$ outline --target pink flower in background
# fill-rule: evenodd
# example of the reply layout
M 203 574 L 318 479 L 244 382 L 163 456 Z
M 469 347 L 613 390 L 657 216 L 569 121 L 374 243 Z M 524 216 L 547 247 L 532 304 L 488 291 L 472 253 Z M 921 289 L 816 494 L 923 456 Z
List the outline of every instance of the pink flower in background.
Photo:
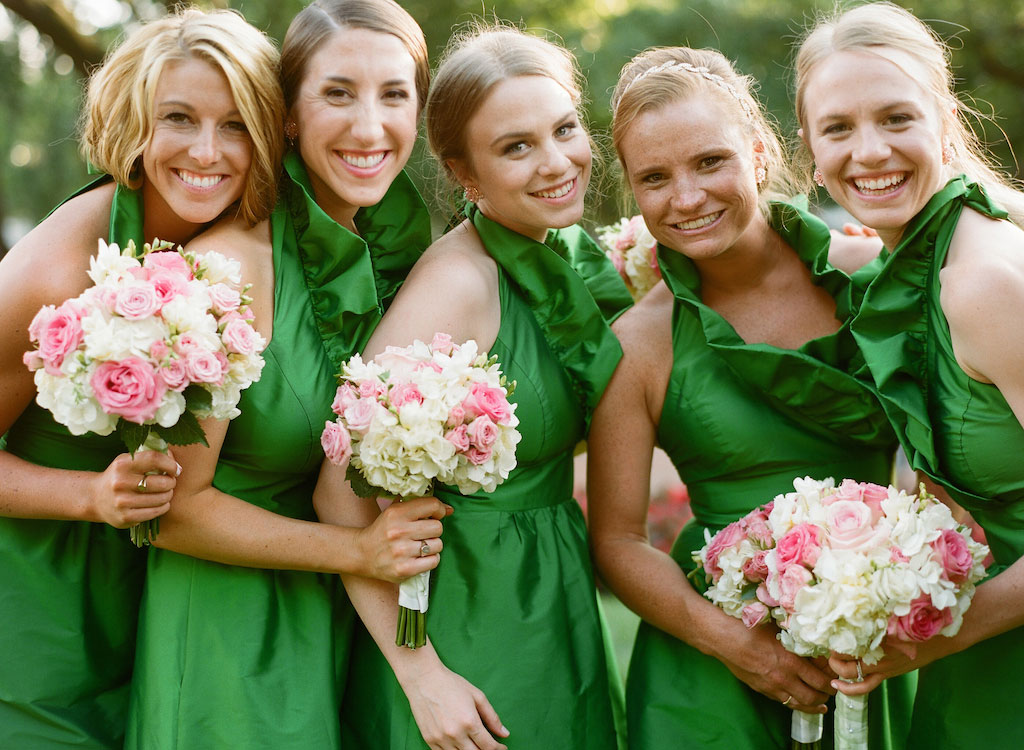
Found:
M 448 333 L 436 332 L 429 346 L 433 352 L 438 352 L 445 355 L 450 355 L 455 347 L 451 336 Z
M 392 387 L 389 397 L 393 406 L 399 408 L 404 405 L 410 403 L 422 404 L 424 399 L 417 386 L 413 383 L 400 383 Z
M 81 344 L 83 336 L 80 311 L 76 305 L 66 302 L 57 308 L 49 306 L 40 309 L 29 326 L 30 337 L 38 342 L 38 353 L 47 371 L 53 374 L 59 374 L 64 358 Z
M 922 595 L 910 603 L 910 612 L 902 616 L 893 615 L 889 620 L 887 630 L 888 634 L 906 641 L 924 641 L 936 635 L 944 628 L 952 623 L 952 615 L 949 609 L 937 609 L 932 603 L 929 595 Z
M 723 573 L 718 564 L 719 558 L 724 551 L 742 541 L 746 536 L 741 523 L 738 521 L 728 525 L 716 534 L 708 546 L 704 568 L 707 574 L 716 579 Z
M 359 434 L 364 434 L 370 427 L 379 407 L 376 401 L 371 397 L 363 397 L 344 410 L 343 417 L 350 431 Z
M 954 529 L 944 529 L 936 540 L 932 544 L 936 558 L 941 564 L 948 579 L 956 583 L 962 583 L 967 579 L 973 569 L 974 563 L 973 557 L 963 536 Z
M 204 349 L 192 348 L 187 351 L 183 357 L 186 371 L 190 380 L 199 383 L 220 384 L 223 376 L 223 369 L 221 363 L 214 353 Z
M 160 376 L 169 388 L 174 391 L 179 392 L 183 391 L 190 382 L 184 359 L 178 357 L 174 357 L 166 360 L 159 370 Z
M 778 542 L 776 546 L 776 551 L 778 566 L 780 573 L 792 565 L 814 565 L 821 550 L 822 531 L 819 527 L 810 523 L 801 523 L 789 530 Z
M 781 572 L 778 583 L 780 592 L 779 603 L 787 612 L 793 612 L 797 595 L 813 578 L 811 571 L 799 564 L 791 564 Z
M 155 292 L 161 306 L 179 296 L 188 293 L 188 278 L 180 273 L 175 273 L 162 269 L 158 269 L 149 274 L 149 281 Z
M 352 454 L 351 443 L 351 437 L 347 429 L 336 421 L 326 422 L 321 438 L 321 443 L 327 458 L 334 464 L 341 465 L 347 463 Z
M 494 422 L 486 416 L 480 416 L 473 420 L 467 427 L 467 434 L 472 445 L 480 449 L 490 449 L 498 438 L 498 429 Z
M 161 307 L 161 301 L 153 285 L 147 281 L 119 287 L 116 297 L 114 307 L 115 312 L 125 318 L 132 319 L 140 319 L 149 317 L 157 313 Z
M 115 414 L 129 421 L 140 424 L 152 419 L 160 405 L 166 386 L 162 379 L 155 378 L 153 370 L 149 363 L 137 357 L 131 357 L 118 362 L 108 361 L 99 365 L 92 376 L 90 384 L 97 400 L 103 410 L 111 414 Z
M 742 621 L 748 628 L 752 628 L 769 619 L 769 608 L 763 603 L 758 601 L 745 606 L 742 611 Z
M 744 562 L 742 566 L 742 570 L 745 577 L 754 582 L 761 582 L 766 580 L 769 570 L 765 559 L 768 553 L 767 549 L 756 551 L 753 556 Z
M 448 417 L 445 424 L 450 427 L 463 424 L 466 419 L 466 414 L 465 410 L 461 404 L 457 404 L 450 409 Z
M 455 447 L 457 451 L 465 453 L 469 450 L 471 446 L 470 439 L 467 433 L 468 428 L 466 424 L 461 424 L 445 433 L 445 439 L 452 443 Z
M 332 411 L 337 415 L 341 416 L 345 409 L 353 405 L 359 398 L 355 389 L 348 383 L 344 383 L 337 389 L 335 398 L 332 404 Z
M 870 507 L 858 499 L 854 501 L 850 500 L 839 500 L 827 506 L 826 517 L 828 524 L 827 532 L 829 545 L 832 549 L 855 550 L 865 550 L 877 545 L 877 536 L 880 530 L 876 529 L 873 522 L 873 515 Z
M 145 256 L 143 267 L 154 273 L 162 271 L 181 276 L 188 280 L 194 279 L 193 268 L 179 252 L 173 251 L 158 251 L 149 253 Z
M 464 400 L 462 405 L 467 415 L 471 414 L 475 416 L 485 415 L 495 423 L 500 424 L 506 423 L 511 413 L 508 402 L 502 389 L 493 387 L 480 383 L 475 383 L 471 388 L 469 396 Z
M 263 339 L 250 323 L 240 318 L 236 318 L 228 322 L 221 334 L 224 344 L 229 352 L 245 355 L 250 355 L 259 351 L 263 344 Z
M 491 458 L 492 452 L 491 448 L 481 448 L 472 444 L 471 446 L 464 454 L 470 463 L 477 465 L 481 465 L 485 463 Z
M 211 286 L 209 290 L 212 305 L 214 310 L 219 314 L 236 311 L 241 303 L 241 293 L 234 287 L 224 283 L 219 283 Z

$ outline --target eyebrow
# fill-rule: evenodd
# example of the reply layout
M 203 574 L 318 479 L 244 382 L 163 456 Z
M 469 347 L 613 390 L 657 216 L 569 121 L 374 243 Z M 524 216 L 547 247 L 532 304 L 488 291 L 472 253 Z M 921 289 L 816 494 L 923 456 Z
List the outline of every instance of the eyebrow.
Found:
M 331 75 L 325 77 L 324 81 L 354 86 L 357 82 L 355 80 L 345 76 Z M 381 84 L 382 87 L 399 86 L 409 86 L 411 82 L 403 78 L 396 78 L 385 81 Z
M 490 145 L 493 146 L 504 140 L 518 140 L 532 135 L 532 132 L 528 131 L 519 131 L 501 134 L 492 141 Z M 577 116 L 576 110 L 574 109 L 556 120 L 561 123 L 569 119 Z
M 188 102 L 177 100 L 166 100 L 158 103 L 157 107 L 171 107 L 185 109 L 191 111 L 195 111 L 195 107 Z M 240 115 L 239 110 L 235 109 L 227 113 L 224 117 L 231 117 Z
M 920 111 L 922 107 L 910 100 L 892 100 L 875 107 L 873 111 L 880 112 L 884 112 L 896 109 L 909 108 Z M 841 119 L 849 115 L 849 111 L 841 111 L 829 113 L 820 117 L 819 120 L 828 120 Z

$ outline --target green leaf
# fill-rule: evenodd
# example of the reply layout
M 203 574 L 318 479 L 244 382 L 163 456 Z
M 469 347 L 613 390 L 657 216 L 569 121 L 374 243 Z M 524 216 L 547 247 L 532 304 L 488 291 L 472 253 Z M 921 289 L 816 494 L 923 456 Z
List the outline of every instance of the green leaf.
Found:
M 133 455 L 138 451 L 145 441 L 152 427 L 151 425 L 142 425 L 120 418 L 117 425 L 117 431 L 119 436 L 129 452 Z
M 346 472 L 346 478 L 354 492 L 361 498 L 368 498 L 386 495 L 381 489 L 372 485 L 364 478 L 362 474 L 349 463 Z
M 204 388 L 196 384 L 192 384 L 184 389 L 182 394 L 185 398 L 186 406 L 189 411 L 202 411 L 209 410 L 212 405 L 212 394 Z
M 176 424 L 169 428 L 154 426 L 155 431 L 168 443 L 175 445 L 184 445 L 198 443 L 208 446 L 205 434 L 196 417 L 191 411 L 185 410 Z

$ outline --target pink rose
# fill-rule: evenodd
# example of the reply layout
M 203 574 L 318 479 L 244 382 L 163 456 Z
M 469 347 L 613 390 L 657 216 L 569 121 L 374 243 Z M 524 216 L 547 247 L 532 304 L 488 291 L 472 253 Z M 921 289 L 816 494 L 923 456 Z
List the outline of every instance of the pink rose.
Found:
M 492 451 L 490 448 L 480 448 L 472 445 L 464 454 L 470 462 L 476 465 L 480 465 L 486 462 L 491 457 Z
M 486 416 L 480 416 L 474 420 L 468 425 L 467 434 L 472 444 L 476 447 L 482 449 L 490 449 L 496 441 L 498 436 L 497 426 Z
M 335 465 L 343 465 L 348 462 L 352 454 L 351 443 L 351 437 L 347 429 L 336 421 L 325 422 L 325 428 L 321 437 L 321 444 L 328 459 Z
M 929 596 L 925 594 L 911 602 L 908 614 L 901 616 L 894 615 L 890 617 L 887 628 L 888 635 L 893 635 L 904 641 L 924 641 L 934 636 L 951 623 L 953 619 L 952 614 L 948 608 L 941 610 L 934 607 Z
M 750 513 L 742 519 L 747 535 L 752 541 L 761 546 L 766 548 L 772 545 L 773 539 L 772 531 L 768 524 L 768 515 L 759 509 Z
M 893 546 L 890 552 L 890 562 L 895 563 L 906 563 L 911 559 L 899 549 L 900 548 Z
M 191 382 L 218 384 L 222 382 L 223 373 L 222 364 L 214 353 L 198 348 L 191 348 L 183 355 L 185 368 Z
M 746 560 L 742 566 L 742 572 L 747 579 L 753 582 L 761 582 L 766 580 L 769 572 L 765 559 L 769 550 L 759 550 L 754 556 Z
M 467 434 L 467 425 L 460 425 L 445 433 L 445 438 L 455 446 L 457 452 L 463 453 L 467 453 L 471 446 L 469 437 Z
M 625 261 L 622 255 L 620 250 L 620 252 L 613 252 L 608 255 L 612 262 L 616 270 L 623 279 L 628 281 L 628 277 L 625 270 Z
M 188 279 L 180 274 L 170 272 L 160 269 L 150 275 L 149 280 L 155 291 L 161 305 L 165 304 L 175 298 L 182 295 L 186 294 L 188 289 Z
M 78 348 L 84 336 L 81 324 L 80 309 L 68 301 L 57 308 L 45 307 L 39 311 L 30 325 L 30 336 L 38 341 L 39 354 L 48 373 L 56 375 L 60 373 L 60 368 L 66 356 Z
M 884 531 L 874 528 L 871 508 L 860 500 L 853 501 L 839 500 L 827 507 L 826 514 L 827 532 L 831 548 L 839 550 L 851 550 L 856 551 L 868 549 L 880 541 L 880 536 Z
M 227 284 L 221 283 L 210 285 L 209 292 L 212 306 L 214 310 L 218 315 L 223 314 L 237 310 L 241 303 L 241 296 L 237 289 Z
M 454 348 L 452 337 L 448 333 L 436 332 L 430 344 L 430 349 L 434 352 L 439 352 L 443 354 L 450 355 Z
M 174 350 L 179 354 L 184 354 L 193 349 L 200 349 L 204 348 L 203 343 L 192 333 L 184 333 L 179 335 L 174 345 Z
M 354 388 L 348 383 L 343 383 L 338 388 L 332 406 L 332 411 L 337 415 L 341 416 L 348 407 L 353 405 L 358 400 L 358 396 Z
M 34 371 L 43 368 L 45 364 L 42 358 L 37 350 L 31 350 L 23 353 L 23 363 L 30 371 Z
M 953 529 L 944 529 L 938 538 L 932 542 L 935 559 L 940 562 L 948 579 L 955 583 L 962 583 L 967 580 L 973 567 L 973 558 L 966 541 L 962 535 Z
M 184 359 L 180 357 L 174 357 L 166 360 L 160 367 L 159 374 L 162 379 L 169 389 L 178 392 L 183 391 L 189 384 L 189 378 Z
M 129 421 L 141 424 L 152 419 L 161 403 L 166 387 L 162 379 L 155 377 L 153 369 L 148 363 L 137 357 L 130 357 L 118 362 L 105 362 L 97 367 L 90 380 L 90 384 L 101 407 L 107 414 L 115 414 Z
M 766 621 L 769 616 L 769 611 L 765 604 L 758 602 L 753 602 L 742 608 L 742 621 L 748 628 L 752 628 Z
M 707 547 L 704 566 L 705 571 L 716 582 L 723 572 L 717 563 L 723 552 L 740 543 L 746 536 L 741 523 L 737 521 L 726 526 L 713 537 Z
M 771 595 L 765 582 L 758 585 L 756 592 L 756 598 L 770 608 L 779 607 L 779 602 L 771 596 Z
M 881 505 L 884 500 L 888 498 L 888 488 L 872 483 L 862 483 L 862 501 L 871 508 L 875 521 L 882 517 L 883 513 Z
M 181 254 L 175 250 L 148 253 L 143 260 L 143 267 L 153 272 L 164 271 L 183 276 L 187 280 L 194 278 L 193 269 Z
M 154 286 L 147 282 L 139 282 L 131 284 L 126 284 L 118 289 L 113 310 L 124 318 L 135 320 L 149 317 L 157 313 L 161 307 L 161 301 Z
M 443 372 L 443 368 L 437 363 L 433 361 L 421 361 L 416 364 L 414 370 L 417 372 L 427 369 L 429 369 L 437 373 Z
M 157 362 L 161 362 L 170 352 L 170 348 L 164 340 L 156 340 L 151 345 L 149 351 L 150 357 Z
M 468 415 L 472 416 L 487 415 L 494 423 L 502 424 L 507 422 L 511 414 L 511 410 L 505 394 L 502 389 L 491 387 L 481 383 L 474 383 L 469 394 L 463 402 L 463 407 Z
M 413 403 L 422 404 L 424 399 L 417 386 L 413 383 L 399 383 L 391 388 L 389 396 L 392 405 L 397 408 L 409 403 Z
M 863 493 L 862 485 L 854 480 L 847 478 L 837 487 L 835 493 L 830 496 L 832 502 L 841 500 L 846 501 L 852 501 L 861 502 Z
M 374 360 L 379 364 L 393 376 L 407 374 L 415 371 L 417 365 L 420 360 L 412 357 L 404 347 L 387 346 L 384 352 L 377 355 Z
M 260 348 L 261 338 L 252 325 L 239 317 L 227 323 L 221 335 L 222 341 L 228 351 L 248 356 L 253 354 Z
M 376 379 L 368 378 L 358 383 L 356 387 L 360 398 L 367 399 L 375 399 L 384 393 L 385 386 Z
M 801 523 L 789 530 L 778 542 L 776 546 L 777 567 L 780 574 L 793 565 L 803 566 L 808 565 L 813 566 L 816 562 L 820 553 L 822 532 L 818 526 L 810 523 Z
M 371 425 L 379 407 L 376 401 L 372 398 L 361 398 L 344 410 L 344 418 L 349 430 L 361 435 L 365 433 Z
M 456 405 L 450 410 L 445 424 L 450 427 L 454 427 L 463 424 L 466 419 L 465 409 L 460 405 Z
M 788 566 L 779 578 L 779 587 L 780 591 L 779 604 L 788 612 L 793 613 L 797 595 L 813 578 L 812 573 L 802 565 L 793 564 Z

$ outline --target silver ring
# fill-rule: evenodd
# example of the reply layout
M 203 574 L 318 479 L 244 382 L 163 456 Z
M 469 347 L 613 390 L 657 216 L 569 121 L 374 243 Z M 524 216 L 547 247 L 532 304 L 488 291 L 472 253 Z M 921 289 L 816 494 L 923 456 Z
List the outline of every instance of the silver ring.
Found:
M 425 541 L 423 541 L 420 548 L 419 556 L 422 557 L 429 555 L 431 552 L 429 544 Z
M 148 475 L 143 475 L 142 479 L 141 479 L 137 485 L 136 491 L 139 492 L 144 493 L 148 491 L 147 484 Z
M 782 705 L 785 706 L 789 704 L 793 699 L 792 695 L 788 696 L 786 700 L 782 702 Z
M 861 660 L 857 658 L 856 663 L 857 672 L 858 676 L 856 682 L 863 682 L 864 678 L 862 669 Z

